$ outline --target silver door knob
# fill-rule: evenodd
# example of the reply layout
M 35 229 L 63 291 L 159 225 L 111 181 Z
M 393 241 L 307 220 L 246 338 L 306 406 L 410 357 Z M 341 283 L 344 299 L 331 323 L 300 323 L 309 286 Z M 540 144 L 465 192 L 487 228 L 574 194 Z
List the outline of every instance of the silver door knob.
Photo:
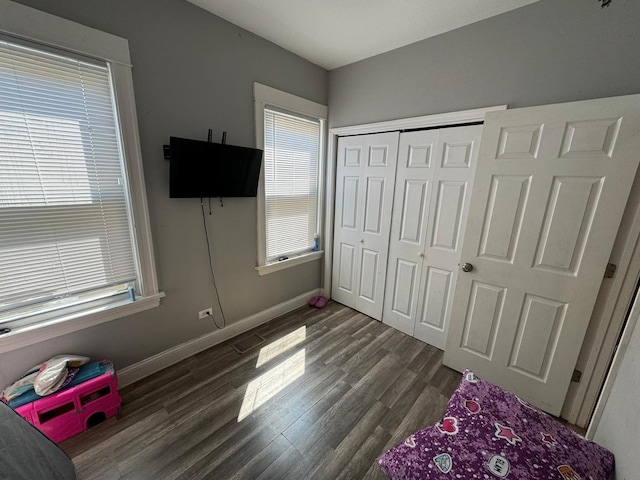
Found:
M 420 258 L 424 257 L 424 253 L 423 252 L 419 252 L 418 255 L 418 257 L 422 257 Z
M 474 266 L 472 264 L 468 263 L 463 263 L 461 266 L 462 271 L 465 272 L 471 272 L 474 268 Z

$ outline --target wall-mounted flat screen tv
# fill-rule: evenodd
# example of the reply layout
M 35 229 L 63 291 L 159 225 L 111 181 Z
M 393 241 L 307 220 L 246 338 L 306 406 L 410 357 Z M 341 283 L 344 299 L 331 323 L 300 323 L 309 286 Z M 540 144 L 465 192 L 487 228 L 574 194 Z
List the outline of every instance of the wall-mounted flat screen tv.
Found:
M 262 161 L 263 151 L 258 149 L 181 138 L 170 137 L 170 198 L 196 198 L 219 197 L 225 198 L 238 197 L 256 197 L 260 171 Z

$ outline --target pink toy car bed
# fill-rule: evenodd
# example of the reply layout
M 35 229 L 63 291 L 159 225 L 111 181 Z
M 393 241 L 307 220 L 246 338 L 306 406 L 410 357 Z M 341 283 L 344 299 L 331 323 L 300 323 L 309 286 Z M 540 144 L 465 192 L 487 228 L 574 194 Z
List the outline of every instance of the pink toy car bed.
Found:
M 117 377 L 110 362 L 105 362 L 105 373 L 73 387 L 58 392 L 22 406 L 16 408 L 15 411 L 37 428 L 54 442 L 59 443 L 86 430 L 90 427 L 117 414 L 122 401 L 117 389 Z

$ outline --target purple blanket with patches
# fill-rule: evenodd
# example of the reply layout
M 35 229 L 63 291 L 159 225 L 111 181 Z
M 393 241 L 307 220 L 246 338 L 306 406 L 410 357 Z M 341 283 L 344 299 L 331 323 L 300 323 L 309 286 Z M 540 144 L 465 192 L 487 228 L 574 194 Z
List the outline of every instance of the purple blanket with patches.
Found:
M 504 478 L 518 480 L 607 480 L 614 469 L 613 453 L 585 439 L 543 412 L 529 405 L 514 395 L 478 378 L 471 371 L 465 371 L 460 385 L 451 398 L 444 418 L 437 424 L 417 432 L 408 438 L 401 444 L 381 455 L 376 461 L 391 479 L 428 479 L 489 480 L 493 478 Z

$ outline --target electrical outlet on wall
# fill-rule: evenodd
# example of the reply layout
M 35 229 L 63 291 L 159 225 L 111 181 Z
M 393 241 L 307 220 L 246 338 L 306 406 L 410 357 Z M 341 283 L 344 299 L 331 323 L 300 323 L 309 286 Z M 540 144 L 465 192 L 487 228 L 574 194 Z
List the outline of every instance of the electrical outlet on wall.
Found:
M 213 311 L 212 307 L 210 307 L 203 310 L 198 313 L 198 318 L 201 319 L 206 318 L 210 316 L 212 317 L 213 315 Z

